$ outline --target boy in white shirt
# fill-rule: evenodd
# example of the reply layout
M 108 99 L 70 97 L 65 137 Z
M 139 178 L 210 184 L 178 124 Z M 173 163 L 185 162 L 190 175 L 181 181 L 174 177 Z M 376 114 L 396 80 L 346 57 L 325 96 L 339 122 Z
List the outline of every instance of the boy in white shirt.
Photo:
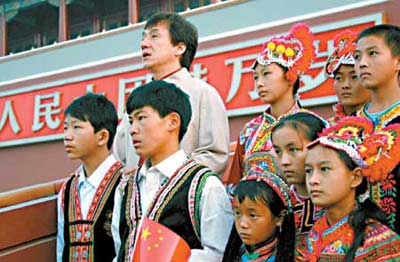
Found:
M 189 245 L 192 251 L 190 261 L 220 261 L 223 255 L 225 247 L 233 221 L 231 206 L 224 187 L 216 174 L 207 167 L 188 157 L 180 147 L 180 143 L 187 129 L 191 116 L 191 107 L 188 95 L 175 85 L 161 80 L 156 80 L 133 90 L 127 101 L 127 111 L 131 123 L 130 132 L 133 144 L 138 155 L 147 160 L 133 175 L 124 177 L 116 193 L 113 217 L 113 234 L 119 261 L 131 261 L 141 222 L 144 216 L 164 225 L 182 237 Z
M 64 135 L 64 143 L 67 156 L 71 159 L 78 159 L 82 161 L 82 165 L 65 183 L 60 191 L 58 198 L 57 261 L 111 261 L 115 256 L 111 231 L 111 219 L 114 203 L 115 191 L 121 176 L 123 167 L 122 163 L 116 160 L 110 152 L 118 121 L 117 115 L 114 105 L 102 95 L 88 94 L 73 101 L 65 110 Z

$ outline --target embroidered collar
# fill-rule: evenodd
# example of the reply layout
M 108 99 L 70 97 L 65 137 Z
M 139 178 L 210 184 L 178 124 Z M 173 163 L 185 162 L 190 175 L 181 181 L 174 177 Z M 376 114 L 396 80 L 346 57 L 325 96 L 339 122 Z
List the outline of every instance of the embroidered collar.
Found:
M 255 249 L 251 252 L 250 252 L 246 249 L 250 248 L 248 246 L 245 250 L 245 252 L 241 257 L 243 262 L 260 261 L 275 261 L 277 250 L 277 248 L 278 240 L 276 236 L 274 238 L 266 241 L 266 242 L 262 243 L 261 247 L 255 247 Z
M 116 161 L 115 157 L 111 154 L 97 167 L 97 168 L 90 177 L 86 177 L 83 165 L 78 169 L 79 179 L 78 183 L 78 187 L 85 183 L 85 182 L 89 184 L 94 188 L 97 189 L 99 186 L 103 178 L 106 174 L 107 172 Z
M 311 261 L 317 261 L 320 256 L 325 248 L 334 243 L 340 243 L 344 246 L 340 250 L 344 250 L 348 248 L 347 246 L 353 242 L 354 232 L 351 226 L 348 222 L 349 216 L 347 215 L 332 225 L 329 225 L 326 213 L 323 217 L 316 222 L 310 233 L 307 241 L 309 246 L 310 256 Z
M 379 129 L 388 124 L 394 119 L 400 115 L 400 101 L 397 101 L 386 109 L 380 112 L 376 113 L 368 113 L 368 109 L 369 109 L 371 103 L 368 103 L 363 106 L 361 110 L 358 111 L 357 115 L 363 116 L 368 118 L 369 119 L 374 122 L 375 128 L 375 129 Z
M 296 113 L 302 110 L 298 101 L 296 100 L 294 104 L 290 110 L 285 114 L 281 116 L 276 119 L 274 116 L 270 115 L 270 105 L 267 105 L 267 107 L 263 114 L 253 119 L 253 120 L 246 124 L 245 129 L 241 131 L 240 138 L 240 144 L 245 144 L 245 153 L 246 157 L 247 157 L 255 152 L 262 151 L 269 152 L 272 148 L 272 143 L 270 139 L 271 135 L 271 131 L 273 127 L 277 124 L 280 119 L 288 115 Z
M 300 195 L 297 191 L 295 187 L 295 185 L 291 185 L 290 187 L 290 191 L 294 197 L 297 203 L 298 202 L 303 202 L 311 198 L 308 196 Z
M 267 120 L 269 120 L 269 122 L 279 122 L 277 121 L 287 116 L 293 114 L 301 110 L 300 104 L 298 100 L 295 100 L 295 102 L 288 112 L 282 115 L 277 118 L 273 117 L 270 113 L 271 110 L 271 106 L 269 105 L 268 104 L 266 109 L 263 113 L 263 118 Z
M 332 106 L 335 116 L 336 117 L 339 119 L 341 119 L 345 117 L 346 117 L 346 115 L 344 111 L 344 106 L 340 103 L 338 103 Z

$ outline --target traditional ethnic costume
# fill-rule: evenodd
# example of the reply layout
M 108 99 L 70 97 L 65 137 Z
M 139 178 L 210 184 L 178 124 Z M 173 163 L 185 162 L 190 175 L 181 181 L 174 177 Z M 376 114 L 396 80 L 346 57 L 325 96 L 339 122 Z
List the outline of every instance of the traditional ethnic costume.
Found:
M 255 181 L 267 184 L 279 197 L 284 205 L 288 210 L 288 215 L 292 215 L 292 206 L 293 198 L 291 200 L 290 189 L 285 179 L 278 175 L 279 171 L 274 156 L 268 153 L 258 153 L 257 158 L 253 155 L 251 160 L 253 165 L 248 167 L 246 171 L 246 176 L 240 179 L 244 181 Z M 275 261 L 278 253 L 279 233 L 274 235 L 269 239 L 261 243 L 259 243 L 254 246 L 250 246 L 244 245 L 238 234 L 235 226 L 233 226 L 229 241 L 226 247 L 223 261 L 236 262 L 236 261 L 251 262 L 271 262 Z M 237 248 L 238 244 L 240 245 L 239 251 L 237 256 L 233 257 L 231 250 Z M 260 161 L 260 164 L 253 164 L 257 161 Z M 292 228 L 293 232 L 296 229 Z
M 111 229 L 111 222 L 114 203 L 114 194 L 121 177 L 123 164 L 110 155 L 95 171 L 89 178 L 85 178 L 85 172 L 83 166 L 67 180 L 60 191 L 58 198 L 58 222 L 57 245 L 57 261 L 111 261 L 115 257 L 115 253 Z
M 335 79 L 335 74 L 341 65 L 348 65 L 355 66 L 354 51 L 355 53 L 357 35 L 353 32 L 349 30 L 345 30 L 335 36 L 334 41 L 334 51 L 329 56 L 325 65 L 325 75 L 330 78 Z M 332 126 L 338 123 L 342 119 L 347 116 L 344 110 L 344 106 L 339 102 L 333 106 L 334 116 L 328 119 L 329 124 Z
M 325 215 L 324 217 L 318 220 L 310 232 L 308 237 L 304 246 L 298 248 L 306 250 L 299 261 L 324 261 L 328 262 L 332 261 L 343 261 L 352 244 L 354 237 L 354 233 L 352 228 L 348 221 L 349 216 L 346 216 L 333 225 L 330 226 Z M 365 232 L 364 242 L 363 246 L 358 248 L 353 261 L 398 261 L 400 260 L 400 237 L 386 225 L 374 220 L 369 220 Z
M 347 116 L 344 111 L 344 106 L 340 103 L 338 103 L 332 106 L 332 107 L 334 114 L 335 115 L 328 119 L 329 125 L 332 126 L 338 123 L 339 121 Z
M 400 234 L 400 162 L 398 162 L 396 166 L 391 170 L 387 170 L 384 180 L 378 183 L 370 184 L 370 196 L 377 204 L 387 216 L 389 226 L 398 233 Z M 369 104 L 366 104 L 362 109 L 357 112 L 358 117 L 359 116 L 365 117 L 374 123 L 374 130 L 378 131 L 392 124 L 400 124 L 400 101 L 398 101 L 383 112 L 375 114 L 369 114 L 367 111 Z
M 276 236 L 273 237 L 273 238 L 266 241 L 260 244 L 255 246 L 254 248 L 242 246 L 241 251 L 241 260 L 236 260 L 238 261 L 249 262 L 272 262 L 276 260 L 277 248 L 278 240 Z
M 263 44 L 262 50 L 252 67 L 254 70 L 257 64 L 268 65 L 272 63 L 276 63 L 288 69 L 285 75 L 288 80 L 294 82 L 310 67 L 312 59 L 315 57 L 315 48 L 313 44 L 313 36 L 309 28 L 306 24 L 299 23 L 292 27 L 288 35 L 274 37 Z M 234 155 L 230 173 L 228 178 L 224 178 L 224 182 L 228 184 L 237 184 L 241 178 L 246 165 L 246 159 L 256 152 L 272 152 L 271 131 L 275 124 L 282 118 L 288 115 L 303 111 L 311 112 L 301 108 L 297 100 L 290 110 L 286 114 L 281 116 L 277 119 L 271 115 L 269 105 L 262 115 L 255 118 L 246 124 L 241 131 L 237 143 L 236 150 Z
M 344 152 L 362 169 L 363 175 L 371 184 L 378 182 L 385 178 L 387 172 L 395 166 L 400 159 L 400 148 L 395 146 L 400 142 L 400 125 L 392 125 L 375 132 L 374 127 L 372 122 L 365 118 L 357 117 L 348 117 L 334 126 L 324 130 L 319 138 L 306 147 L 309 148 L 318 143 Z M 349 222 L 349 213 L 333 225 L 329 225 L 328 220 L 326 215 L 317 221 L 311 230 L 309 236 L 296 248 L 296 261 L 343 261 L 353 242 L 354 238 L 354 231 Z M 400 261 L 400 236 L 394 232 L 391 228 L 378 221 L 368 218 L 366 222 L 366 227 L 364 233 L 364 239 L 362 243 L 355 252 L 354 261 Z M 365 200 L 359 197 L 360 204 Z M 368 196 L 368 191 L 364 195 Z M 357 203 L 354 208 L 358 208 Z
M 208 168 L 187 157 L 183 150 L 180 150 L 151 168 L 150 161 L 146 161 L 136 173 L 123 179 L 117 191 L 113 219 L 113 234 L 118 252 L 118 261 L 131 261 L 135 247 L 141 222 L 145 217 L 164 225 L 184 239 L 189 245 L 192 251 L 191 261 L 220 261 L 233 221 L 231 206 L 225 189 L 217 175 Z
M 310 196 L 303 196 L 299 194 L 296 190 L 294 185 L 291 185 L 290 190 L 291 197 L 295 222 L 296 234 L 296 244 L 301 242 L 302 238 L 306 238 L 310 230 L 314 224 L 324 213 L 323 209 L 314 205 L 311 200 Z

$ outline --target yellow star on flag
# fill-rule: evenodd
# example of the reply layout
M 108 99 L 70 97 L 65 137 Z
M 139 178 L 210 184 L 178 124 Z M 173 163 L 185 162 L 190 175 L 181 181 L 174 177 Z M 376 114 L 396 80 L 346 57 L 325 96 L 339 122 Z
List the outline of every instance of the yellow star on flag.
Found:
M 149 227 L 147 227 L 142 230 L 141 238 L 145 240 L 147 240 L 147 238 L 150 234 L 151 236 L 151 233 L 149 229 Z

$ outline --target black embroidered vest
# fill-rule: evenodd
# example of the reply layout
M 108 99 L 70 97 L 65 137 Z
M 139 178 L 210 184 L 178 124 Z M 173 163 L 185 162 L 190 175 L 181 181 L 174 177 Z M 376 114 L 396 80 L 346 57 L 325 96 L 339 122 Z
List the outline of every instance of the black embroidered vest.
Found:
M 200 236 L 200 222 L 199 213 L 201 193 L 202 193 L 206 180 L 210 176 L 218 176 L 206 167 L 197 163 L 193 160 L 190 160 L 182 167 L 161 187 L 149 208 L 147 216 L 153 220 L 158 222 L 166 226 L 179 235 L 188 243 L 191 249 L 201 249 Z M 137 175 L 130 178 L 125 188 L 125 193 L 122 201 L 120 226 L 121 246 L 117 261 L 125 261 L 130 251 L 134 249 L 133 244 L 136 237 L 136 231 L 142 216 L 140 208 L 140 196 L 137 178 Z M 135 209 L 132 215 L 132 203 L 134 203 Z
M 80 202 L 78 194 L 78 186 L 79 176 L 75 174 L 65 184 L 63 195 L 64 227 L 64 239 L 65 243 L 63 251 L 63 261 L 111 261 L 115 256 L 114 244 L 111 232 L 111 224 L 114 202 L 114 194 L 122 173 L 122 163 L 116 162 L 109 170 L 100 184 L 95 194 L 88 212 L 86 220 L 82 219 L 80 207 Z

